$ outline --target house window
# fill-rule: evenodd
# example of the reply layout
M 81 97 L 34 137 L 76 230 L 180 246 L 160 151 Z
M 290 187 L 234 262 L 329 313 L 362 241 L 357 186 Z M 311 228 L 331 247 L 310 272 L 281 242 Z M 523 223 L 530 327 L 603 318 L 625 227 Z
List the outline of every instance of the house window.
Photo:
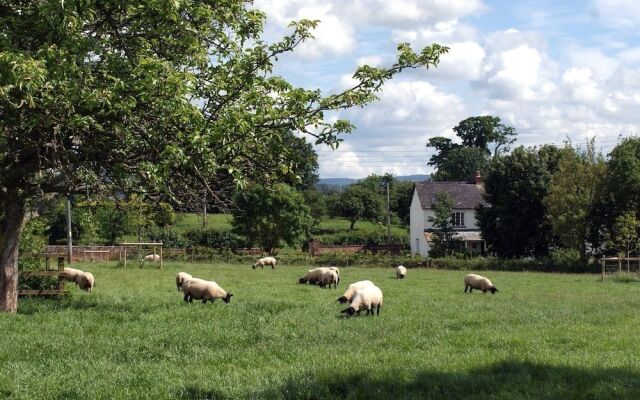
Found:
M 456 212 L 451 214 L 452 222 L 453 226 L 456 227 L 461 227 L 465 225 L 464 222 L 464 213 L 462 212 Z

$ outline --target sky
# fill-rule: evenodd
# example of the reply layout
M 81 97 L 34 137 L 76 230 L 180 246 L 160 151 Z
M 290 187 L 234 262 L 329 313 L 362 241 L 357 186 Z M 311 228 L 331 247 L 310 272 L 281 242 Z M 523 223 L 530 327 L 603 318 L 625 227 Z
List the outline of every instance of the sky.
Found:
M 360 178 L 373 174 L 413 175 L 434 172 L 427 163 L 434 150 L 425 147 L 429 137 L 443 136 L 455 139 L 452 128 L 465 118 L 480 115 L 494 115 L 517 130 L 517 144 L 532 146 L 550 143 L 561 145 L 567 140 L 577 146 L 595 137 L 596 145 L 606 155 L 621 138 L 640 135 L 640 0 L 270 0 L 255 0 L 254 6 L 267 13 L 265 39 L 274 40 L 286 33 L 289 22 L 302 18 L 317 19 L 321 21 L 314 33 L 315 39 L 304 44 L 293 53 L 279 60 L 274 71 L 300 87 L 319 88 L 326 94 L 348 87 L 355 69 L 362 64 L 381 66 L 393 64 L 398 42 L 408 42 L 417 50 L 434 42 L 450 47 L 436 69 L 405 71 L 386 84 L 377 101 L 365 107 L 333 113 L 329 118 L 349 119 L 356 127 L 335 150 L 317 145 L 320 178 L 339 177 Z

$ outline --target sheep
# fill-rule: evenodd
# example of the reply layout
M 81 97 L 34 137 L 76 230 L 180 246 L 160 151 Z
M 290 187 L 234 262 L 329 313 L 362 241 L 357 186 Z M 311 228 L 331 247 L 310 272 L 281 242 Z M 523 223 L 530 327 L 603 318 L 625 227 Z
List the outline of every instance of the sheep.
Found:
M 336 299 L 341 303 L 350 303 L 356 291 L 362 288 L 369 286 L 375 286 L 371 281 L 367 280 L 362 280 L 364 281 L 359 281 L 351 284 L 340 298 Z
M 207 281 L 196 278 L 192 278 L 183 282 L 182 287 L 184 295 L 184 301 L 190 303 L 194 300 L 192 299 L 201 300 L 204 305 L 208 301 L 213 302 L 217 298 L 221 298 L 225 303 L 229 303 L 233 294 L 228 292 L 223 289 L 214 281 Z
M 492 283 L 488 278 L 475 274 L 469 274 L 464 277 L 464 282 L 465 286 L 464 293 L 467 293 L 467 288 L 471 294 L 473 289 L 482 290 L 483 293 L 486 293 L 487 291 L 491 291 L 492 295 L 499 291 Z
M 407 271 L 405 267 L 401 265 L 395 268 L 396 273 L 396 277 L 399 279 L 403 279 L 406 275 Z
M 81 289 L 86 291 L 90 293 L 95 285 L 95 280 L 93 275 L 89 272 L 84 272 L 80 278 L 79 279 L 78 284 L 80 288 Z
M 351 316 L 355 314 L 359 314 L 361 310 L 367 310 L 367 315 L 374 315 L 374 308 L 377 309 L 377 315 L 379 316 L 381 307 L 383 304 L 383 295 L 381 290 L 373 284 L 359 289 L 356 292 L 349 307 L 341 311 L 341 313 Z
M 277 260 L 273 257 L 264 257 L 255 262 L 252 266 L 253 270 L 254 269 L 259 266 L 260 266 L 263 270 L 265 265 L 269 265 L 274 269 L 275 269 Z
M 325 272 L 330 271 L 330 269 L 326 267 L 320 267 L 314 269 L 308 270 L 303 277 L 299 278 L 298 282 L 301 284 L 305 284 L 307 283 L 314 284 L 318 283 L 321 277 Z
M 83 271 L 74 268 L 66 267 L 65 267 L 63 271 L 60 275 L 60 276 L 64 281 L 73 282 L 76 284 L 79 284 L 81 278 L 84 273 Z
M 340 281 L 340 272 L 339 268 L 334 266 L 330 266 L 329 269 L 335 272 L 336 272 L 338 278 L 337 280 L 338 285 Z
M 150 254 L 146 256 L 143 259 L 144 262 L 159 262 L 160 260 L 160 255 L 156 254 Z
M 334 270 L 329 270 L 327 271 L 321 275 L 319 282 L 318 282 L 321 287 L 326 287 L 331 288 L 331 284 L 335 285 L 334 286 L 334 290 L 336 288 L 339 281 L 339 278 L 337 274 Z
M 180 291 L 184 282 L 189 279 L 193 279 L 192 275 L 189 274 L 185 272 L 179 272 L 176 277 L 176 282 L 177 290 Z

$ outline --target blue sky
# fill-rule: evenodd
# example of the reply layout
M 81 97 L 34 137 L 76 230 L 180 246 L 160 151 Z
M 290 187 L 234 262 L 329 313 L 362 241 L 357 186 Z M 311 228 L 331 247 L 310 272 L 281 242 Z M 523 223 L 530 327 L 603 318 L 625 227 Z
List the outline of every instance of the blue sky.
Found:
M 397 43 L 407 41 L 417 48 L 435 42 L 451 47 L 450 53 L 444 56 L 438 69 L 405 72 L 386 85 L 378 101 L 362 109 L 343 111 L 331 117 L 350 119 L 358 128 L 335 151 L 318 146 L 321 177 L 363 177 L 372 173 L 404 175 L 432 172 L 427 163 L 431 154 L 425 146 L 429 137 L 444 136 L 454 138 L 452 128 L 461 120 L 474 115 L 495 115 L 516 128 L 519 144 L 530 146 L 546 143 L 562 144 L 567 138 L 578 145 L 595 136 L 597 145 L 605 154 L 623 137 L 640 133 L 640 0 L 531 1 L 443 0 L 256 0 L 254 5 L 267 13 L 266 38 L 277 38 L 286 32 L 286 25 L 293 19 L 308 18 L 321 20 L 313 42 L 306 44 L 295 53 L 280 60 L 275 71 L 299 86 L 320 88 L 326 93 L 347 87 L 354 69 L 360 64 L 383 65 L 392 63 Z

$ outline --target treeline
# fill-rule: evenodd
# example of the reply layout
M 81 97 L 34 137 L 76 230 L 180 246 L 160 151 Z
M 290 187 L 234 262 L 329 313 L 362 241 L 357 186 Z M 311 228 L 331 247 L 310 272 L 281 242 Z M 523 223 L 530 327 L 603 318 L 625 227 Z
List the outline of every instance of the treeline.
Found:
M 515 130 L 503 125 L 497 117 L 471 117 L 453 128 L 462 143 L 457 145 L 445 138 L 431 138 L 427 145 L 437 150 L 429 163 L 438 169 L 433 178 L 443 180 L 471 180 L 475 171 L 481 171 L 485 181 L 485 204 L 477 208 L 477 220 L 490 252 L 502 258 L 545 257 L 558 250 L 571 251 L 583 261 L 593 256 L 628 254 L 638 250 L 640 234 L 640 138 L 628 138 L 621 140 L 607 156 L 598 151 L 594 139 L 583 145 L 567 143 L 563 146 L 545 145 L 527 148 L 521 146 L 510 151 L 509 146 L 514 143 Z

